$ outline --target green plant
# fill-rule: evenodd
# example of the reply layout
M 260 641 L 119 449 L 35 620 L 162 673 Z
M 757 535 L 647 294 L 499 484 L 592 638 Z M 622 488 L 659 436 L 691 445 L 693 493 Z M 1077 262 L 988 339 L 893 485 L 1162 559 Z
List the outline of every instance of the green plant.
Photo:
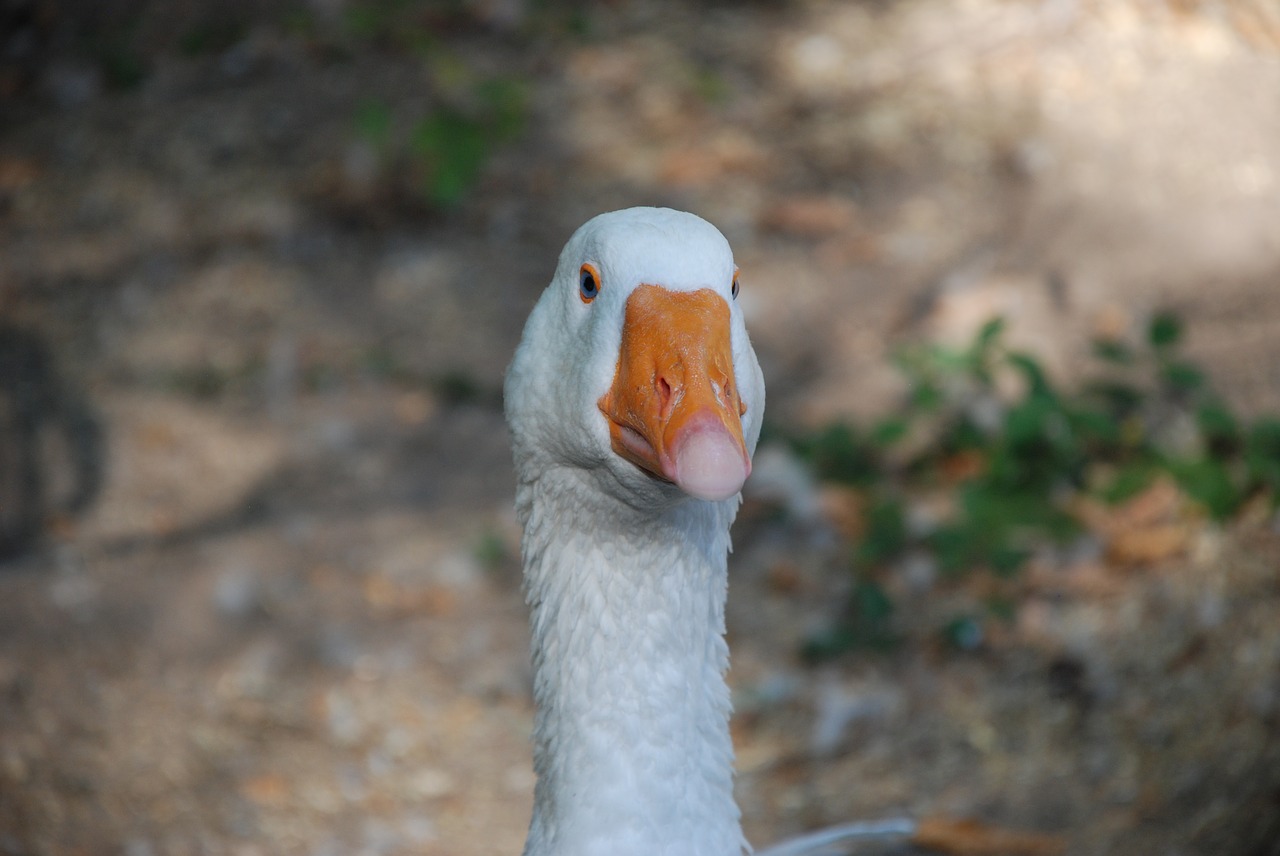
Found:
M 246 21 L 231 16 L 210 14 L 195 23 L 183 32 L 179 39 L 178 46 L 181 52 L 188 56 L 194 56 L 220 53 L 234 46 L 246 37 L 249 27 Z
M 473 545 L 473 554 L 476 559 L 485 570 L 492 572 L 502 567 L 511 557 L 506 542 L 498 531 L 491 529 L 485 529 L 476 539 Z
M 856 582 L 847 605 L 845 619 L 810 636 L 803 645 L 802 656 L 812 662 L 828 659 L 844 651 L 855 648 L 887 650 L 896 646 L 899 640 L 891 622 L 896 607 L 887 592 L 874 580 L 864 577 Z
M 126 91 L 138 88 L 150 74 L 150 63 L 139 43 L 142 17 L 137 14 L 118 20 L 105 22 L 103 25 L 81 35 L 81 48 L 99 68 L 107 85 L 112 89 Z
M 1215 519 L 1229 519 L 1249 499 L 1263 493 L 1280 505 L 1280 420 L 1267 417 L 1246 425 L 1212 389 L 1204 373 L 1181 355 L 1182 324 L 1171 312 L 1153 317 L 1140 344 L 1104 339 L 1093 345 L 1102 372 L 1076 390 L 1057 387 L 1033 356 L 1005 346 L 1003 320 L 993 319 L 962 349 L 926 344 L 901 351 L 895 360 L 909 383 L 902 407 L 864 432 L 847 423 L 833 423 L 813 433 L 785 438 L 822 479 L 853 485 L 867 495 L 864 530 L 850 557 L 857 583 L 845 620 L 805 646 L 809 656 L 829 655 L 849 647 L 882 647 L 893 639 L 891 603 L 870 607 L 869 591 L 885 592 L 874 580 L 912 551 L 925 551 L 944 577 L 982 571 L 1004 578 L 1018 573 L 1038 547 L 1068 541 L 1082 530 L 1071 500 L 1085 494 L 1113 504 L 1137 494 L 1163 474 Z M 924 526 L 908 525 L 909 497 L 942 493 L 948 513 Z M 941 635 L 962 647 L 979 636 L 970 616 L 953 620 Z M 1170 424 L 1190 424 L 1176 443 L 1167 436 Z
M 355 133 L 377 154 L 382 170 L 403 181 L 407 180 L 418 197 L 435 208 L 449 208 L 461 202 L 478 180 L 486 163 L 497 147 L 515 139 L 522 132 L 526 111 L 525 88 L 516 81 L 504 78 L 481 78 L 449 86 L 456 92 L 414 123 L 404 135 L 392 107 L 381 101 L 367 101 L 358 108 L 354 118 Z

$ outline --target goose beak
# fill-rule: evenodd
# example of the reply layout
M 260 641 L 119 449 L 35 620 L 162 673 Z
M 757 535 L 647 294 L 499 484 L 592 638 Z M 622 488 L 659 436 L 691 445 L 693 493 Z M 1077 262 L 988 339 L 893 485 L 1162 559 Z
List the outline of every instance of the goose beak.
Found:
M 656 477 L 675 484 L 692 497 L 707 500 L 724 500 L 738 493 L 751 469 L 740 418 L 747 411 L 736 387 L 732 358 L 730 311 L 725 299 L 710 289 L 679 293 L 648 284 L 637 287 L 628 298 L 617 367 L 611 389 L 599 400 L 599 408 L 609 420 L 612 451 Z

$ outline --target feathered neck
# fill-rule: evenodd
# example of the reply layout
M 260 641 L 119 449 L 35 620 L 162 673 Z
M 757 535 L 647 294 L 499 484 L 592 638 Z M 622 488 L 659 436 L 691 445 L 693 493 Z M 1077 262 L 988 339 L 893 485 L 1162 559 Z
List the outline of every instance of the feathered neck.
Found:
M 681 498 L 641 510 L 592 487 L 590 472 L 566 467 L 549 470 L 519 488 L 516 507 L 525 527 L 523 547 L 526 596 L 531 612 L 535 704 L 534 763 L 538 778 L 526 856 L 740 856 L 745 845 L 732 792 L 732 747 L 728 726 L 730 699 L 724 677 L 729 653 L 723 637 L 728 531 L 739 499 L 716 503 Z

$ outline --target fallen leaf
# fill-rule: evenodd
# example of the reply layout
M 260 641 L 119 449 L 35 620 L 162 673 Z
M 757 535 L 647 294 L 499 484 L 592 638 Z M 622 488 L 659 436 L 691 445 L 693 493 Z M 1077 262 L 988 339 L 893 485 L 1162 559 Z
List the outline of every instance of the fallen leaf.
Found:
M 840 485 L 824 485 L 819 489 L 817 499 L 823 515 L 834 527 L 841 536 L 849 540 L 853 540 L 859 537 L 865 529 L 866 502 L 863 494 L 852 488 Z
M 784 559 L 770 566 L 768 570 L 768 585 L 772 591 L 785 594 L 798 592 L 803 586 L 803 575 L 796 562 Z
M 241 790 L 244 796 L 252 801 L 261 805 L 279 805 L 285 802 L 289 794 L 290 789 L 288 780 L 282 775 L 278 773 L 264 773 L 249 779 L 242 784 Z
M 1172 479 L 1165 476 L 1157 479 L 1147 488 L 1118 506 L 1113 510 L 1112 521 L 1115 527 L 1136 528 L 1170 521 L 1177 518 L 1186 503 L 1183 493 Z
M 1120 594 L 1127 590 L 1123 576 L 1108 572 L 1107 567 L 1096 562 L 1087 561 L 1078 563 L 1061 570 L 1055 570 L 1035 565 L 1026 576 L 1026 583 L 1029 590 L 1054 595 L 1066 595 L 1090 598 L 1103 598 Z
M 394 414 L 399 424 L 405 427 L 416 428 L 424 425 L 435 415 L 437 404 L 434 398 L 418 391 L 411 391 L 402 394 L 396 398 L 394 405 Z
M 5 157 L 0 159 L 0 192 L 10 192 L 22 189 L 33 183 L 41 176 L 42 170 L 39 164 L 33 160 L 22 158 Z
M 1006 830 L 981 824 L 975 821 L 944 818 L 925 818 L 918 823 L 912 842 L 916 846 L 931 851 L 960 856 L 1052 856 L 1065 852 L 1066 843 L 1061 836 Z
M 949 455 L 942 460 L 940 468 L 943 475 L 949 482 L 960 482 L 977 476 L 983 473 L 987 467 L 987 455 L 977 450 L 968 450 Z
M 1121 341 L 1133 325 L 1129 311 L 1124 307 L 1118 304 L 1110 304 L 1103 307 L 1093 320 L 1093 337 L 1106 341 Z
M 374 574 L 366 579 L 363 586 L 363 592 L 366 603 L 375 610 L 395 616 L 405 616 L 417 614 L 424 614 L 438 617 L 453 614 L 458 607 L 458 598 L 455 591 L 444 585 L 411 586 L 402 584 L 383 574 Z
M 846 199 L 830 196 L 794 196 L 780 201 L 765 212 L 761 219 L 762 227 L 769 230 L 809 237 L 820 237 L 846 231 L 855 225 L 858 215 L 857 208 Z
M 883 248 L 880 240 L 875 234 L 855 232 L 840 234 L 823 241 L 816 250 L 815 255 L 822 267 L 829 270 L 836 270 L 846 268 L 852 265 L 863 264 L 879 259 L 883 254 Z
M 680 186 L 695 186 L 704 185 L 730 174 L 760 175 L 768 168 L 769 160 L 764 151 L 748 137 L 739 134 L 723 133 L 705 142 L 670 150 L 663 156 L 659 169 L 659 177 L 665 184 Z
M 1107 558 L 1115 564 L 1132 566 L 1153 564 L 1160 561 L 1185 554 L 1190 547 L 1191 535 L 1188 527 L 1178 524 L 1167 524 L 1120 531 L 1114 534 L 1106 545 Z

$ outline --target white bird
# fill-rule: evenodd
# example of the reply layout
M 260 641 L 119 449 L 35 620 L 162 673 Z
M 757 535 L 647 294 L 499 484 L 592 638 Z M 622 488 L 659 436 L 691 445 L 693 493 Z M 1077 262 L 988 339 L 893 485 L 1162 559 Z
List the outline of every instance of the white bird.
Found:
M 505 403 L 518 479 L 516 508 L 525 532 L 522 547 L 525 593 L 531 612 L 535 713 L 533 748 L 537 782 L 525 856 L 736 856 L 748 850 L 734 798 L 724 628 L 729 532 L 760 432 L 765 400 L 764 382 L 738 303 L 737 271 L 729 244 L 715 227 L 694 215 L 666 209 L 637 208 L 600 215 L 577 229 L 560 256 L 553 279 L 533 309 L 505 381 Z

